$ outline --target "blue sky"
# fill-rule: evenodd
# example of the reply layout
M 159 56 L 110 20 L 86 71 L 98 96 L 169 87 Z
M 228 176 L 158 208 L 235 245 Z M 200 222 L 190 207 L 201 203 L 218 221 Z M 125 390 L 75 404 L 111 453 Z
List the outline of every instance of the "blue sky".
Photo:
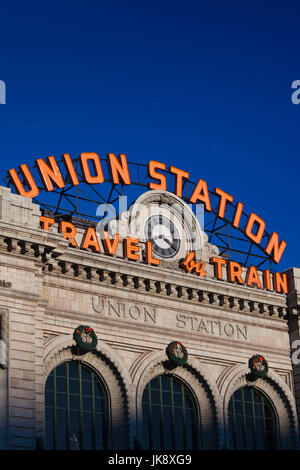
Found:
M 152 159 L 190 171 L 193 180 L 204 178 L 212 191 L 217 185 L 245 204 L 246 213 L 255 212 L 266 220 L 268 232 L 276 231 L 288 244 L 278 269 L 299 265 L 299 206 L 298 185 L 299 173 L 300 105 L 291 104 L 292 82 L 300 78 L 299 43 L 300 3 L 295 1 L 219 1 L 205 2 L 197 0 L 173 1 L 124 1 L 105 2 L 99 1 L 6 2 L 1 8 L 0 77 L 7 85 L 7 105 L 0 105 L 0 161 L 1 181 L 8 169 L 25 162 L 32 165 L 36 158 L 70 153 L 73 158 L 84 152 L 97 152 L 102 158 L 108 152 L 125 153 L 130 161 L 145 163 Z

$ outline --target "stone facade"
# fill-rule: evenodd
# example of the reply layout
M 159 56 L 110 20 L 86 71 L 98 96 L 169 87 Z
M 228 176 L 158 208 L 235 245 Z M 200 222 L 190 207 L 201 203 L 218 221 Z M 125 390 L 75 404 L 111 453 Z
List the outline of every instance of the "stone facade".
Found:
M 298 448 L 298 420 L 300 412 L 300 366 L 291 364 L 291 342 L 300 338 L 299 315 L 300 269 L 288 270 L 290 294 L 286 295 L 216 280 L 211 276 L 205 279 L 166 266 L 157 267 L 70 247 L 54 227 L 48 232 L 41 229 L 39 221 L 40 209 L 28 199 L 12 194 L 7 188 L 0 188 L 0 305 L 3 346 L 1 356 L 0 385 L 2 399 L 0 403 L 0 449 L 32 449 L 43 447 L 45 418 L 44 405 L 44 386 L 49 373 L 60 363 L 74 359 L 71 347 L 74 343 L 72 335 L 75 328 L 82 323 L 90 325 L 98 336 L 97 354 L 90 352 L 78 358 L 99 374 L 108 390 L 110 414 L 109 446 L 114 449 L 134 448 L 134 442 L 141 439 L 141 401 L 144 388 L 153 377 L 163 373 L 172 374 L 188 384 L 196 400 L 202 428 L 202 447 L 206 449 L 220 449 L 228 447 L 228 403 L 233 392 L 247 383 L 249 357 L 257 353 L 263 354 L 269 365 L 268 377 L 256 381 L 255 386 L 269 397 L 276 411 L 282 449 Z M 166 368 L 166 346 L 173 340 L 181 340 L 189 352 L 188 364 L 171 370 Z

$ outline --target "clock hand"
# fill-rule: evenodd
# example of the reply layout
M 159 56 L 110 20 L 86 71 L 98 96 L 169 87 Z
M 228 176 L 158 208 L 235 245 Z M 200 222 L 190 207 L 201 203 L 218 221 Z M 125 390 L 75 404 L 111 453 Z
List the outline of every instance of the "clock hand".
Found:
M 172 247 L 173 243 L 174 242 L 170 242 L 168 239 L 164 238 L 163 240 L 171 247 Z
M 162 240 L 165 242 L 171 247 L 173 243 L 174 242 L 170 242 L 169 239 L 166 238 L 162 235 L 160 235 L 155 237 L 154 236 L 153 241 L 159 240 L 157 239 Z

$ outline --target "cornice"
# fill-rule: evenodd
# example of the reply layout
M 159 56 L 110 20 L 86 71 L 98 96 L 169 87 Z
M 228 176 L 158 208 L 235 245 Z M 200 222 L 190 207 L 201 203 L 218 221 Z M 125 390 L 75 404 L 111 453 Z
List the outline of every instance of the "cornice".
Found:
M 170 298 L 225 309 L 232 311 L 257 314 L 285 320 L 289 312 L 285 295 L 233 284 L 209 278 L 199 278 L 195 275 L 184 273 L 179 270 L 154 267 L 143 263 L 129 261 L 124 259 L 101 254 L 89 252 L 69 247 L 67 242 L 50 233 L 45 236 L 45 231 L 33 230 L 34 237 L 27 236 L 25 240 L 21 231 L 15 238 L 4 233 L 0 224 L 1 233 L 0 238 L 0 252 L 33 260 L 39 263 L 45 275 L 72 278 L 118 288 L 133 289 L 140 292 L 149 293 L 154 296 Z

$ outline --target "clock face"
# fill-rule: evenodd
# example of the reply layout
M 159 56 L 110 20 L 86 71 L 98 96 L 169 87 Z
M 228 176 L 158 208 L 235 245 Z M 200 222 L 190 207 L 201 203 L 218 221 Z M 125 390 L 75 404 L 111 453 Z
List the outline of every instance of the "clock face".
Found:
M 145 225 L 145 235 L 148 240 L 152 242 L 152 249 L 155 254 L 162 258 L 166 258 L 166 259 L 174 257 L 178 252 L 180 248 L 180 244 L 179 233 L 173 222 L 168 218 L 161 214 L 157 214 L 150 217 L 147 221 Z

